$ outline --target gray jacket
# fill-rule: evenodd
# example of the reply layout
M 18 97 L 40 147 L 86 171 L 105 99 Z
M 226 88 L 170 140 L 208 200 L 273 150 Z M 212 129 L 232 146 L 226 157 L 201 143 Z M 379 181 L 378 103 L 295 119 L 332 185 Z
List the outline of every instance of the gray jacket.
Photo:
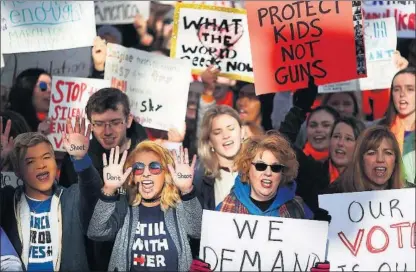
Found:
M 134 240 L 135 229 L 139 220 L 139 206 L 133 207 L 129 205 L 126 195 L 121 195 L 118 199 L 102 197 L 97 203 L 88 230 L 88 237 L 93 240 L 100 241 L 106 241 L 115 240 L 108 271 L 130 271 L 132 262 L 131 257 L 131 252 Z M 191 250 L 188 240 L 188 235 L 193 238 L 200 238 L 202 215 L 202 209 L 194 190 L 190 194 L 183 196 L 182 200 L 175 209 L 170 208 L 165 213 L 165 222 L 167 229 L 173 240 L 178 252 L 178 271 L 189 271 L 192 260 Z

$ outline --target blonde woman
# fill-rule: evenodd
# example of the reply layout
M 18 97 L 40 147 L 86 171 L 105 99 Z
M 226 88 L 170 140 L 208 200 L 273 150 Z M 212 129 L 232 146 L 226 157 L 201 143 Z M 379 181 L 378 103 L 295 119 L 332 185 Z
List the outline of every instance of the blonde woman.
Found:
M 192 183 L 196 157 L 189 165 L 188 151 L 181 149 L 179 156 L 170 154 L 168 150 L 151 141 L 144 141 L 137 145 L 127 158 L 127 152 L 120 158 L 119 147 L 112 149 L 108 158 L 103 154 L 104 174 L 104 185 L 101 190 L 101 196 L 95 207 L 88 231 L 88 237 L 93 240 L 100 241 L 108 241 L 115 240 L 108 271 L 188 271 L 192 262 L 191 252 L 187 236 L 199 238 L 200 234 L 202 217 L 202 209 L 196 197 Z M 92 173 L 99 177 L 96 171 Z
M 206 111 L 201 125 L 201 129 L 198 142 L 198 153 L 200 160 L 199 169 L 203 174 L 195 179 L 196 190 L 202 206 L 205 209 L 214 210 L 217 205 L 227 196 L 234 185 L 234 181 L 237 173 L 234 163 L 234 159 L 240 150 L 243 134 L 242 127 L 242 123 L 237 112 L 233 108 L 223 105 L 213 107 Z

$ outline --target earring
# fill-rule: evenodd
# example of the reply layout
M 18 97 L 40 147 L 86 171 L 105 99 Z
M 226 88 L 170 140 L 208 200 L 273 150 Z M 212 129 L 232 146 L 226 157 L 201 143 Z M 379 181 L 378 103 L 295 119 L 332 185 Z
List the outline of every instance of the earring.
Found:
M 214 148 L 212 146 L 210 150 L 212 151 L 210 152 L 215 152 Z

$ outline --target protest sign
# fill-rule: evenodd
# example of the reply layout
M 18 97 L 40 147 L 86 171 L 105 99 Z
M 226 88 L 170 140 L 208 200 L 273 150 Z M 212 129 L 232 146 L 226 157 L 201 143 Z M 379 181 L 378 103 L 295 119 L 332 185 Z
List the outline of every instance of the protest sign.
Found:
M 416 24 L 415 19 L 416 2 L 414 1 L 363 1 L 363 14 L 365 19 L 373 19 L 393 17 L 395 18 L 397 30 L 397 36 L 400 38 L 416 38 Z
M 62 133 L 65 132 L 66 124 L 66 119 L 78 116 L 82 116 L 86 117 L 85 108 L 90 96 L 98 90 L 102 88 L 110 87 L 110 81 L 106 80 L 69 77 L 61 77 L 55 76 L 52 80 L 51 98 L 48 116 L 51 120 L 51 132 L 48 137 L 52 144 L 55 151 L 65 151 L 65 150 L 62 144 Z
M 360 1 L 249 1 L 245 3 L 247 11 L 255 82 L 257 94 L 270 93 L 280 91 L 294 90 L 307 87 L 309 76 L 314 76 L 316 84 L 320 85 L 359 78 L 366 76 L 366 70 L 364 49 L 363 26 Z
M 1 45 L 3 54 L 10 53 L 30 52 L 56 50 L 92 46 L 93 40 L 96 35 L 94 11 L 94 5 L 92 1 L 1 1 L 2 34 Z M 3 40 L 3 36 L 8 37 Z
M 148 19 L 150 10 L 150 1 L 95 1 L 95 19 L 97 25 L 104 24 L 113 24 L 111 25 L 120 24 L 129 24 L 133 23 L 136 15 L 139 14 L 146 20 Z
M 392 17 L 383 19 L 366 20 L 364 23 L 364 36 L 365 40 L 367 71 L 367 77 L 356 80 L 321 86 L 319 88 L 319 93 L 330 92 L 350 91 L 365 90 L 372 90 L 390 88 L 392 80 L 398 70 L 395 66 L 393 56 L 397 46 L 397 35 L 395 23 L 395 19 Z
M 171 58 L 187 59 L 192 65 L 194 74 L 201 74 L 208 66 L 213 65 L 217 66 L 221 71 L 220 75 L 224 76 L 231 79 L 253 82 L 253 72 L 249 37 L 248 32 L 246 10 L 240 9 L 190 4 L 178 3 L 175 8 L 175 19 L 173 29 L 171 52 Z
M 310 271 L 314 263 L 325 261 L 325 251 L 327 240 L 328 222 L 260 216 L 218 212 L 204 210 L 202 223 L 201 242 L 199 257 L 211 265 L 211 271 Z
M 325 195 L 319 196 L 319 204 L 320 208 L 326 209 L 332 217 L 329 229 L 328 240 L 329 238 L 328 259 L 331 264 L 331 271 L 415 271 L 415 188 L 410 189 L 390 190 L 366 192 Z
M 107 54 L 104 79 L 111 80 L 111 86 L 119 89 L 127 94 L 129 98 L 133 115 L 137 117 L 143 126 L 167 131 L 171 128 L 182 128 L 185 118 L 190 81 L 191 68 L 190 64 L 187 60 L 173 59 L 159 54 L 142 51 L 134 49 L 129 49 L 122 46 L 111 43 L 107 45 Z
M 23 71 L 30 68 L 40 68 L 45 70 L 49 73 L 54 76 L 88 77 L 90 73 L 92 60 L 91 59 L 91 47 L 82 47 L 84 48 L 79 48 L 55 51 L 38 52 L 14 54 L 10 54 L 4 55 L 5 65 L 1 72 L 1 86 L 9 90 L 17 76 Z
M 2 188 L 6 186 L 11 186 L 15 188 L 19 186 L 23 185 L 23 181 L 16 176 L 14 172 L 1 172 L 1 188 Z

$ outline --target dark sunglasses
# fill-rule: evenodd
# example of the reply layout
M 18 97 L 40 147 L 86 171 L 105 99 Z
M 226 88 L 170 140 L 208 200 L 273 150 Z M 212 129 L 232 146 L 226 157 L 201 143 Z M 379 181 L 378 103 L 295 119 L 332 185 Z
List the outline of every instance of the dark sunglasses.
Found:
M 40 89 L 42 92 L 47 91 L 48 87 L 48 84 L 45 82 L 42 81 L 38 83 L 40 84 L 38 85 Z
M 268 165 L 268 164 L 260 162 L 254 163 L 252 161 L 252 165 L 254 165 L 256 170 L 259 171 L 265 171 L 269 165 L 273 173 L 280 173 L 285 167 L 284 165 L 278 164 Z
M 152 162 L 148 165 L 149 171 L 152 175 L 157 175 L 161 173 L 163 168 L 159 162 Z M 146 166 L 144 163 L 140 162 L 135 162 L 132 167 L 133 173 L 135 175 L 142 175 L 144 172 Z

